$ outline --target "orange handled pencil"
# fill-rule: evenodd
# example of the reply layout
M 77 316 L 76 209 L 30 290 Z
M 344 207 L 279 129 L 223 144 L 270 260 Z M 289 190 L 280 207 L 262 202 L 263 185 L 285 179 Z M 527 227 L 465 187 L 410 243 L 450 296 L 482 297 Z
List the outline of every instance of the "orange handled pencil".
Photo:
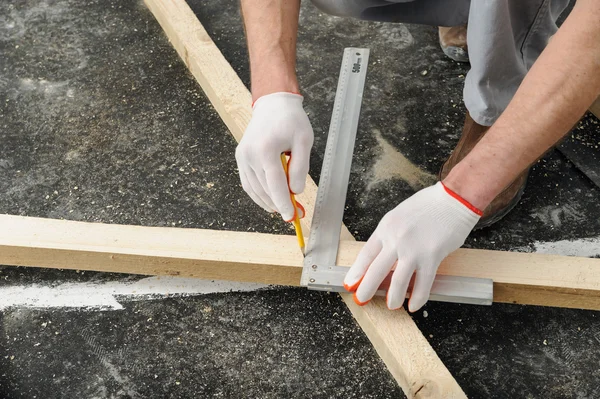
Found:
M 295 195 L 290 191 L 290 195 L 291 201 L 294 207 L 294 218 L 291 222 L 294 226 L 298 242 L 303 255 L 304 255 L 304 250 L 305 246 L 303 234 L 302 229 L 300 222 L 300 218 L 298 212 L 298 205 L 295 199 Z M 281 160 L 285 174 L 289 182 L 288 167 L 288 161 L 285 153 L 281 153 Z

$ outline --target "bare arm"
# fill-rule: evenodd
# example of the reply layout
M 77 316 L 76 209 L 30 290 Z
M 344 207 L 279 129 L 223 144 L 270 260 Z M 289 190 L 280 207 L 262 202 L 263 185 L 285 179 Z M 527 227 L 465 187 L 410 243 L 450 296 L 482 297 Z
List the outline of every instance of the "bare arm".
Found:
M 241 0 L 241 6 L 246 32 L 250 60 L 252 95 L 253 102 L 264 95 L 276 92 L 299 92 L 295 69 L 296 59 L 296 40 L 299 14 L 300 0 Z
M 298 24 L 300 0 L 241 0 L 241 7 L 246 30 L 250 62 L 253 109 L 252 117 L 241 141 L 236 150 L 236 158 L 242 186 L 257 205 L 270 212 L 279 212 L 285 221 L 293 220 L 297 211 L 290 199 L 290 191 L 297 194 L 303 192 L 310 164 L 310 154 L 314 138 L 312 127 L 303 106 L 303 98 L 299 93 L 295 69 L 296 63 L 296 40 Z M 281 153 L 291 153 L 287 179 L 282 166 Z
M 600 3 L 596 0 L 579 0 L 572 12 L 528 73 L 506 110 L 470 154 L 451 171 L 444 183 L 478 208 L 483 209 L 524 170 L 533 163 L 566 134 L 600 93 Z

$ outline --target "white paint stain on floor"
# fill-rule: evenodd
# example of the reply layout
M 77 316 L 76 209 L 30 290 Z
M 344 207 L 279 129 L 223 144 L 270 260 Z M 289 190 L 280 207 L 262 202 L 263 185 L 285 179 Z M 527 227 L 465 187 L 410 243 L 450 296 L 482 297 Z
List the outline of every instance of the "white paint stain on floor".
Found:
M 200 295 L 204 294 L 235 291 L 240 292 L 267 288 L 268 286 L 255 283 L 244 283 L 214 280 L 205 280 L 167 276 L 165 277 L 149 277 L 136 281 L 120 282 L 122 281 L 78 283 L 66 283 L 54 286 L 34 284 L 17 286 L 9 286 L 0 288 L 0 311 L 13 307 L 44 308 L 64 308 L 94 310 L 118 310 L 123 309 L 122 301 L 135 301 L 168 297 L 178 297 Z
M 534 248 L 533 252 L 545 254 L 549 254 L 569 256 L 588 257 L 600 257 L 600 236 L 598 237 L 594 237 L 571 240 L 564 240 L 552 242 L 544 242 L 538 241 L 533 244 Z
M 584 223 L 586 220 L 586 213 L 580 209 L 578 205 L 574 204 L 567 204 L 561 205 L 558 204 L 554 205 L 548 205 L 540 208 L 531 213 L 531 216 L 540 220 L 548 226 L 561 227 L 562 223 L 568 221 L 572 221 L 578 223 Z

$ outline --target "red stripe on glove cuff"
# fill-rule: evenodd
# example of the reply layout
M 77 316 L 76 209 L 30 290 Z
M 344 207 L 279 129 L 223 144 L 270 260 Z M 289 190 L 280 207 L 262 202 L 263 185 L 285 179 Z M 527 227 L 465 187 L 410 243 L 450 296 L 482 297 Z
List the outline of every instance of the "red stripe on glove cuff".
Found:
M 446 191 L 449 195 L 456 199 L 477 215 L 481 217 L 483 214 L 483 212 L 474 206 L 469 202 L 463 198 L 458 194 L 452 190 L 450 189 L 442 182 L 442 185 Z

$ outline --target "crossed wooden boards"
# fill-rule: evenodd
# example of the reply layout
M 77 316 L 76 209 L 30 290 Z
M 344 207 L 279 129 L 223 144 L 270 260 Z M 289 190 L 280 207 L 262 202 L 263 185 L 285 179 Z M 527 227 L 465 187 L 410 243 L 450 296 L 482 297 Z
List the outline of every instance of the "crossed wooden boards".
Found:
M 295 237 L 242 232 L 116 225 L 0 215 L 0 264 L 156 275 L 173 275 L 298 286 L 302 268 L 302 258 L 298 250 Z M 440 267 L 439 273 L 449 275 L 490 278 L 494 280 L 494 301 L 499 302 L 592 309 L 600 310 L 600 259 L 594 259 L 467 249 L 460 249 L 447 258 Z M 363 307 L 357 306 L 349 295 L 340 295 L 408 398 L 466 398 L 465 394 L 405 310 L 388 311 L 383 300 L 378 298 Z M 171 42 L 237 141 L 241 138 L 251 115 L 251 96 L 184 0 L 145 0 L 146 4 L 162 26 Z M 342 236 L 337 264 L 349 266 L 364 244 L 356 242 L 346 227 L 342 226 Z M 303 221 L 303 227 L 308 234 L 307 220 L 311 220 L 317 191 L 315 183 L 308 177 L 305 192 L 298 198 L 306 206 L 307 216 Z

